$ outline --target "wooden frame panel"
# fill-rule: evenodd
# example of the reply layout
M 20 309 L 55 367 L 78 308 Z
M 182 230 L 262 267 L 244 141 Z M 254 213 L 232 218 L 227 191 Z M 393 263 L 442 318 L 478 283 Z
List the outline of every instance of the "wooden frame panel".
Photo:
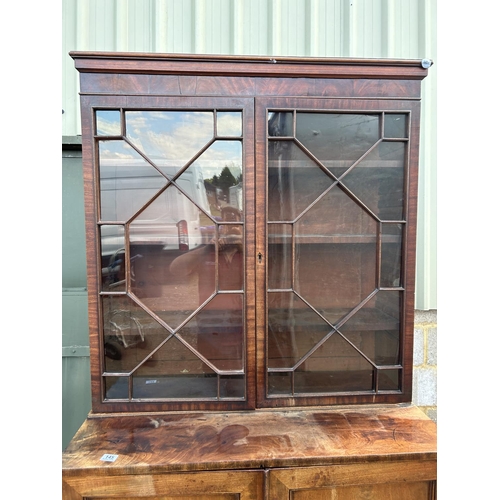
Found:
M 328 500 L 332 498 L 343 500 L 353 500 L 364 497 L 363 493 L 368 494 L 370 499 L 377 500 L 384 500 L 388 498 L 398 498 L 398 500 L 435 500 L 436 461 L 376 462 L 344 465 L 285 469 L 273 469 L 269 475 L 269 498 L 275 499 L 282 498 L 287 498 L 295 500 Z
M 72 476 L 63 478 L 63 499 L 68 500 L 91 500 L 95 499 L 106 500 L 144 499 L 155 500 L 189 500 L 193 499 L 208 500 L 232 500 L 237 498 L 241 500 L 259 500 L 264 498 L 264 471 L 211 471 L 209 472 L 175 473 L 148 475 L 122 475 L 118 476 L 95 474 L 86 474 L 82 476 Z

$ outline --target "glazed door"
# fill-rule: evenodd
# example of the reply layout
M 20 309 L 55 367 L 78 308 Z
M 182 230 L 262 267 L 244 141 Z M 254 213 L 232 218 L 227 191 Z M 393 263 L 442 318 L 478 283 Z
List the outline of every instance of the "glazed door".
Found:
M 94 237 L 98 258 L 90 256 L 98 270 L 90 266 L 89 281 L 92 288 L 90 310 L 99 317 L 99 328 L 91 332 L 91 345 L 102 354 L 92 366 L 93 383 L 99 383 L 100 411 L 179 409 L 231 409 L 252 407 L 254 403 L 254 273 L 253 230 L 254 224 L 253 99 L 115 97 L 89 97 L 89 115 L 82 117 L 92 131 L 94 161 L 86 164 L 86 199 L 94 216 L 87 220 L 87 230 Z
M 92 322 L 91 347 L 102 355 L 92 357 L 93 393 L 102 397 L 93 407 L 102 411 L 185 409 L 220 409 L 408 401 L 411 392 L 413 291 L 414 241 L 416 206 L 416 161 L 418 153 L 418 101 L 281 98 L 185 98 L 85 96 L 81 119 L 92 135 L 93 151 L 84 153 L 88 231 L 98 251 L 89 250 L 89 311 L 100 319 Z
M 404 269 L 413 265 L 413 256 L 407 255 L 406 246 L 415 235 L 408 232 L 408 221 L 415 218 L 415 203 L 406 201 L 416 187 L 416 173 L 409 168 L 411 154 L 415 155 L 419 129 L 411 125 L 419 106 L 411 102 L 283 98 L 257 99 L 256 116 L 263 120 L 257 122 L 257 178 L 262 180 L 262 189 L 257 191 L 257 280 L 258 304 L 266 304 L 258 311 L 258 393 L 260 406 L 282 406 L 360 402 L 395 402 L 407 399 L 411 385 L 411 349 L 404 350 L 405 342 L 410 347 L 412 331 L 404 328 L 405 315 L 412 311 L 413 282 L 407 279 Z

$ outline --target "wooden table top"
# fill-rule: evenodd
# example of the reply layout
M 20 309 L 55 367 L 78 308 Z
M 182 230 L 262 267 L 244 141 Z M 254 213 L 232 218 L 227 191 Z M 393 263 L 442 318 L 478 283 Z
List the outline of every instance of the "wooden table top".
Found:
M 141 474 L 165 471 L 182 471 L 262 468 L 295 466 L 328 465 L 379 460 L 435 460 L 437 455 L 436 424 L 416 407 L 399 405 L 378 405 L 374 406 L 354 406 L 285 410 L 263 410 L 223 413 L 165 413 L 113 415 L 90 415 L 63 453 L 63 475 L 71 475 L 85 472 L 127 474 Z

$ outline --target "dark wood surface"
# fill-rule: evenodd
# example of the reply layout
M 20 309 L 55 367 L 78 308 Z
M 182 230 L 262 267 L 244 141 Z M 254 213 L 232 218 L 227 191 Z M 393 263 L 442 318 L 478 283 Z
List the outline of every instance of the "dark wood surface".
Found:
M 436 460 L 436 424 L 425 416 L 418 408 L 411 406 L 376 406 L 343 407 L 335 409 L 319 408 L 305 410 L 236 412 L 228 413 L 183 413 L 97 416 L 87 419 L 63 454 L 63 471 L 65 475 L 75 475 L 83 472 L 102 471 L 115 474 L 145 474 L 163 471 L 189 471 L 268 468 L 295 466 L 331 465 L 375 461 Z M 101 460 L 104 454 L 118 455 L 114 463 Z
M 80 72 L 148 73 L 155 74 L 178 74 L 185 75 L 216 74 L 272 76 L 308 77 L 339 78 L 376 78 L 423 79 L 427 74 L 419 59 L 367 59 L 345 58 L 319 58 L 243 56 L 177 54 L 90 52 L 71 51 L 70 55 L 75 61 L 75 65 Z
M 70 51 L 80 75 L 80 94 L 203 96 L 276 96 L 285 95 L 347 98 L 351 97 L 420 99 L 420 81 L 427 76 L 428 70 L 423 68 L 420 60 L 334 58 L 251 57 L 169 54 L 137 54 Z

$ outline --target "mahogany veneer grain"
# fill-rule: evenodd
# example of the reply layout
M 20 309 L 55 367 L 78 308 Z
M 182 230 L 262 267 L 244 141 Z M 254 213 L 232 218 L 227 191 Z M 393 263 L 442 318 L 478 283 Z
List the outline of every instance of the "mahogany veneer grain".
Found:
M 222 413 L 158 413 L 131 415 L 90 416 L 75 436 L 63 455 L 63 469 L 65 474 L 72 475 L 93 469 L 124 474 L 152 473 L 166 470 L 173 471 L 216 470 L 320 465 L 387 460 L 436 460 L 436 424 L 425 416 L 424 412 L 413 406 L 377 406 L 359 406 L 280 411 L 274 410 Z M 114 463 L 106 463 L 100 460 L 104 454 L 119 455 Z

